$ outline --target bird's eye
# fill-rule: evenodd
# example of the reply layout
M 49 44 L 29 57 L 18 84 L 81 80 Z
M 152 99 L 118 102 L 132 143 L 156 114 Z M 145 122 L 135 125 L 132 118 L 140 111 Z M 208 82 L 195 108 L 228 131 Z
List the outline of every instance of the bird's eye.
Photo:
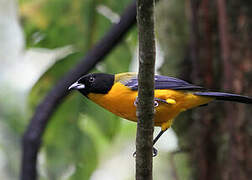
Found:
M 91 76 L 89 79 L 89 82 L 94 82 L 95 78 Z

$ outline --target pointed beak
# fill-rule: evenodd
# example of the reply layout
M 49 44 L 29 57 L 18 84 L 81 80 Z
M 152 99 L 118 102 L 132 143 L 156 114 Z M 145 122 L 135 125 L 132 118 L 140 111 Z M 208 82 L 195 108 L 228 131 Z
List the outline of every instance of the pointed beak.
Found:
M 78 89 L 76 90 L 83 89 L 85 88 L 85 85 L 77 82 L 73 83 L 68 89 L 69 90 Z

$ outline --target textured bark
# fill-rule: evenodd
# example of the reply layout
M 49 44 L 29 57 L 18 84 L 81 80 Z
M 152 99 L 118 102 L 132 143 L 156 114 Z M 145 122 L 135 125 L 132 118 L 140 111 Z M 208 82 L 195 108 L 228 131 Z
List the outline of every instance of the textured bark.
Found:
M 191 46 L 189 55 L 191 62 L 198 65 L 196 66 L 192 65 L 191 70 L 195 74 L 190 81 L 203 84 L 209 88 L 213 86 L 211 84 L 213 76 L 211 69 L 212 65 L 211 48 L 211 34 L 209 28 L 210 24 L 209 19 L 209 1 L 205 0 L 201 1 L 201 3 L 191 0 L 190 12 L 195 15 L 191 17 L 190 23 L 190 27 L 193 27 L 190 33 L 192 37 L 197 37 L 197 41 L 195 41 L 194 46 L 190 42 Z M 211 174 L 210 172 L 219 170 L 215 165 L 216 157 L 216 153 L 214 153 L 215 145 L 213 142 L 212 136 L 214 132 L 215 123 L 212 120 L 213 116 L 211 111 L 214 111 L 214 107 L 209 106 L 206 108 L 201 108 L 192 112 L 194 119 L 190 133 L 192 137 L 188 137 L 192 143 L 192 146 L 190 154 L 192 163 L 194 163 L 196 168 L 193 174 L 200 180 L 210 180 L 214 179 L 215 174 Z M 199 23 L 200 18 L 204 19 L 203 23 Z M 203 60 L 204 58 L 204 63 L 199 63 Z M 193 137 L 198 137 L 196 138 L 190 139 Z M 200 171 L 196 170 L 200 168 Z M 204 36 L 201 35 L 204 34 Z M 197 59 L 194 58 L 197 57 Z M 191 119 L 188 120 L 191 121 Z
M 249 68 L 243 64 L 249 56 L 251 62 L 251 43 L 236 34 L 242 33 L 246 38 L 251 39 L 251 33 L 244 31 L 246 27 L 239 26 L 245 19 L 245 23 L 248 23 L 248 27 L 251 26 L 251 20 L 249 25 L 248 19 L 252 17 L 246 16 L 241 7 L 246 8 L 246 3 L 245 1 L 238 4 L 235 1 L 217 0 L 218 11 L 219 33 L 219 38 L 221 46 L 221 54 L 223 66 L 223 72 L 224 80 L 223 89 L 228 89 L 238 93 L 242 93 L 245 84 L 250 82 L 246 80 L 246 74 L 243 68 Z M 225 103 L 224 108 L 225 113 L 223 118 L 222 133 L 228 137 L 226 144 L 227 148 L 225 157 L 223 161 L 226 165 L 222 167 L 221 179 L 226 180 L 246 180 L 251 178 L 252 173 L 249 169 L 252 159 L 249 159 L 248 150 L 252 148 L 252 143 L 248 139 L 250 134 L 251 139 L 251 132 L 245 130 L 249 119 L 244 116 L 245 112 L 245 105 Z M 238 12 L 230 21 L 229 17 L 233 10 L 232 8 L 238 5 Z M 241 32 L 234 32 L 232 27 Z M 229 8 L 227 3 L 230 3 Z M 251 3 L 249 8 L 252 8 Z
M 210 13 L 211 11 L 210 4 L 211 6 L 211 0 L 203 0 L 201 4 L 202 14 L 202 20 L 203 18 L 202 25 L 202 32 L 207 36 L 203 36 L 202 42 L 202 46 L 203 46 L 201 55 L 205 60 L 206 63 L 202 64 L 200 68 L 202 72 L 202 74 L 204 78 L 204 85 L 208 87 L 208 88 L 217 88 L 215 87 L 214 87 L 213 70 L 213 49 L 212 45 L 213 43 L 212 22 L 212 18 Z
M 248 165 L 251 161 L 247 153 L 247 149 L 251 149 L 251 143 L 247 140 L 250 138 L 248 131 L 243 130 L 248 122 L 245 117 L 245 105 L 235 103 L 228 102 L 221 104 L 211 104 L 206 108 L 202 108 L 194 112 L 195 121 L 191 132 L 195 138 L 192 143 L 194 148 L 191 153 L 192 163 L 202 170 L 199 171 L 195 170 L 195 175 L 198 179 L 203 180 L 221 179 L 226 180 L 236 180 L 234 179 L 245 180 L 250 178 L 251 172 Z M 239 26 L 239 17 L 244 15 L 237 13 L 230 22 L 230 18 L 231 11 L 237 11 L 237 9 L 233 9 L 227 5 L 225 0 L 219 0 L 212 4 L 206 0 L 202 0 L 199 11 L 199 18 L 204 19 L 199 24 L 201 37 L 199 53 L 202 54 L 199 59 L 198 64 L 203 64 L 200 69 L 192 69 L 192 71 L 199 71 L 203 80 L 203 85 L 208 88 L 219 89 L 236 93 L 252 95 L 249 93 L 243 93 L 246 74 L 239 64 L 244 62 L 244 55 L 236 52 L 242 51 L 247 55 L 252 43 L 242 42 L 242 38 L 236 35 L 237 32 L 232 32 L 230 28 Z M 214 27 L 209 18 L 209 12 L 208 8 L 216 9 L 218 13 L 211 13 L 212 17 L 218 24 L 218 28 Z M 249 38 L 250 35 L 245 31 L 240 33 Z M 219 39 L 212 39 L 212 32 Z M 214 63 L 220 65 L 212 70 L 211 67 L 214 67 Z M 215 54 L 211 53 L 214 48 Z M 192 79 L 193 82 L 198 79 Z M 233 3 L 229 1 L 231 5 Z
M 155 55 L 155 48 L 154 25 L 154 0 L 137 0 L 137 15 L 139 42 L 139 65 L 138 84 L 139 82 L 138 97 L 139 99 L 137 109 L 138 123 L 137 127 L 136 148 L 136 180 L 152 180 L 152 157 L 153 135 L 153 130 L 154 122 L 153 124 L 154 110 L 154 77 Z
M 223 88 L 226 89 L 232 89 L 232 85 L 231 83 L 233 78 L 233 74 L 232 73 L 233 69 L 232 64 L 230 59 L 231 57 L 230 50 L 229 33 L 228 26 L 229 28 L 227 16 L 226 4 L 225 0 L 217 0 L 218 16 L 219 36 L 220 43 L 221 47 L 221 57 L 223 64 L 223 77 L 224 75 L 223 82 Z
M 199 4 L 198 2 L 194 0 L 190 0 L 189 2 L 190 6 L 189 11 L 190 32 L 190 53 L 190 57 L 192 65 L 192 68 L 196 71 L 192 71 L 190 76 L 189 77 L 197 82 L 199 82 L 199 71 L 196 70 L 198 69 L 200 67 L 198 62 L 199 56 L 199 40 L 200 36 L 199 31 L 198 25 L 199 27 L 198 18 L 198 8 Z
M 187 4 L 185 11 L 190 13 L 189 22 L 190 37 L 189 42 L 185 41 L 188 46 L 188 55 L 181 66 L 186 67 L 187 71 L 180 72 L 182 78 L 198 84 L 210 89 L 247 95 L 252 96 L 252 38 L 251 34 L 252 30 L 252 1 L 220 0 L 213 1 L 209 0 L 202 0 L 196 1 L 192 0 L 189 2 L 195 4 Z M 252 176 L 252 157 L 251 153 L 252 149 L 251 112 L 251 105 L 247 105 L 229 102 L 211 103 L 206 107 L 200 107 L 188 112 L 182 114 L 175 121 L 173 126 L 177 133 L 179 138 L 179 143 L 183 148 L 188 149 L 189 165 L 193 169 L 191 179 L 206 180 L 233 180 L 237 179 L 242 180 L 249 180 Z M 165 53 L 171 51 L 171 49 L 164 49 Z M 181 19 L 176 16 L 175 19 Z
M 35 180 L 37 177 L 37 158 L 39 149 L 42 142 L 41 141 L 42 136 L 52 115 L 56 109 L 62 101 L 69 93 L 67 89 L 69 86 L 81 76 L 87 73 L 110 52 L 121 41 L 124 36 L 136 22 L 136 6 L 134 1 L 122 14 L 120 22 L 117 24 L 113 25 L 111 29 L 105 35 L 87 54 L 79 64 L 62 78 L 52 89 L 46 96 L 38 106 L 25 133 L 23 137 L 22 152 L 22 161 L 21 178 L 19 179 L 26 180 Z

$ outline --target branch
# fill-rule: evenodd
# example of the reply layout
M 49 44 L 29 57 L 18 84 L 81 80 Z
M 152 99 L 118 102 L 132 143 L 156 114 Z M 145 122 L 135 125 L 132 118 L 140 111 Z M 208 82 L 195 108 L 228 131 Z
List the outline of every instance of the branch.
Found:
M 62 101 L 68 94 L 67 87 L 69 86 L 81 76 L 87 73 L 99 62 L 121 41 L 123 37 L 136 22 L 136 7 L 135 1 L 122 13 L 121 19 L 119 23 L 112 26 L 108 32 L 87 54 L 80 63 L 63 77 L 52 89 L 38 106 L 23 137 L 22 146 L 22 159 L 21 180 L 35 180 L 37 176 L 36 168 L 38 152 L 41 144 L 41 139 L 50 118 L 58 106 Z
M 139 85 L 138 92 L 138 97 L 139 99 L 137 108 L 138 124 L 137 128 L 136 147 L 136 180 L 152 180 L 152 159 L 153 137 L 153 130 L 154 122 L 153 124 L 154 110 L 154 77 L 155 55 L 155 48 L 154 25 L 154 0 L 137 0 L 137 14 L 139 42 L 139 68 L 138 81 Z

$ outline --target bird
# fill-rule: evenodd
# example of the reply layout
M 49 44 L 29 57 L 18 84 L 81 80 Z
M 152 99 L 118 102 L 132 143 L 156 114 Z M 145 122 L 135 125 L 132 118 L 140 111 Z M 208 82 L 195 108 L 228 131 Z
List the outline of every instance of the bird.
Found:
M 252 104 L 252 97 L 229 93 L 210 91 L 203 87 L 192 84 L 180 79 L 172 77 L 160 75 L 154 75 L 154 107 L 155 111 L 154 116 L 154 126 L 158 126 L 162 129 L 153 141 L 153 156 L 156 156 L 157 151 L 154 147 L 155 144 L 166 130 L 171 127 L 173 121 L 181 112 L 201 106 L 207 105 L 210 102 L 215 100 L 230 101 L 241 103 Z M 80 78 L 67 89 L 70 90 L 78 90 L 83 95 L 92 101 L 116 115 L 125 119 L 132 121 L 137 122 L 137 113 L 138 91 L 138 75 L 134 72 L 126 72 L 124 73 L 115 74 L 97 73 L 92 73 L 85 75 Z

